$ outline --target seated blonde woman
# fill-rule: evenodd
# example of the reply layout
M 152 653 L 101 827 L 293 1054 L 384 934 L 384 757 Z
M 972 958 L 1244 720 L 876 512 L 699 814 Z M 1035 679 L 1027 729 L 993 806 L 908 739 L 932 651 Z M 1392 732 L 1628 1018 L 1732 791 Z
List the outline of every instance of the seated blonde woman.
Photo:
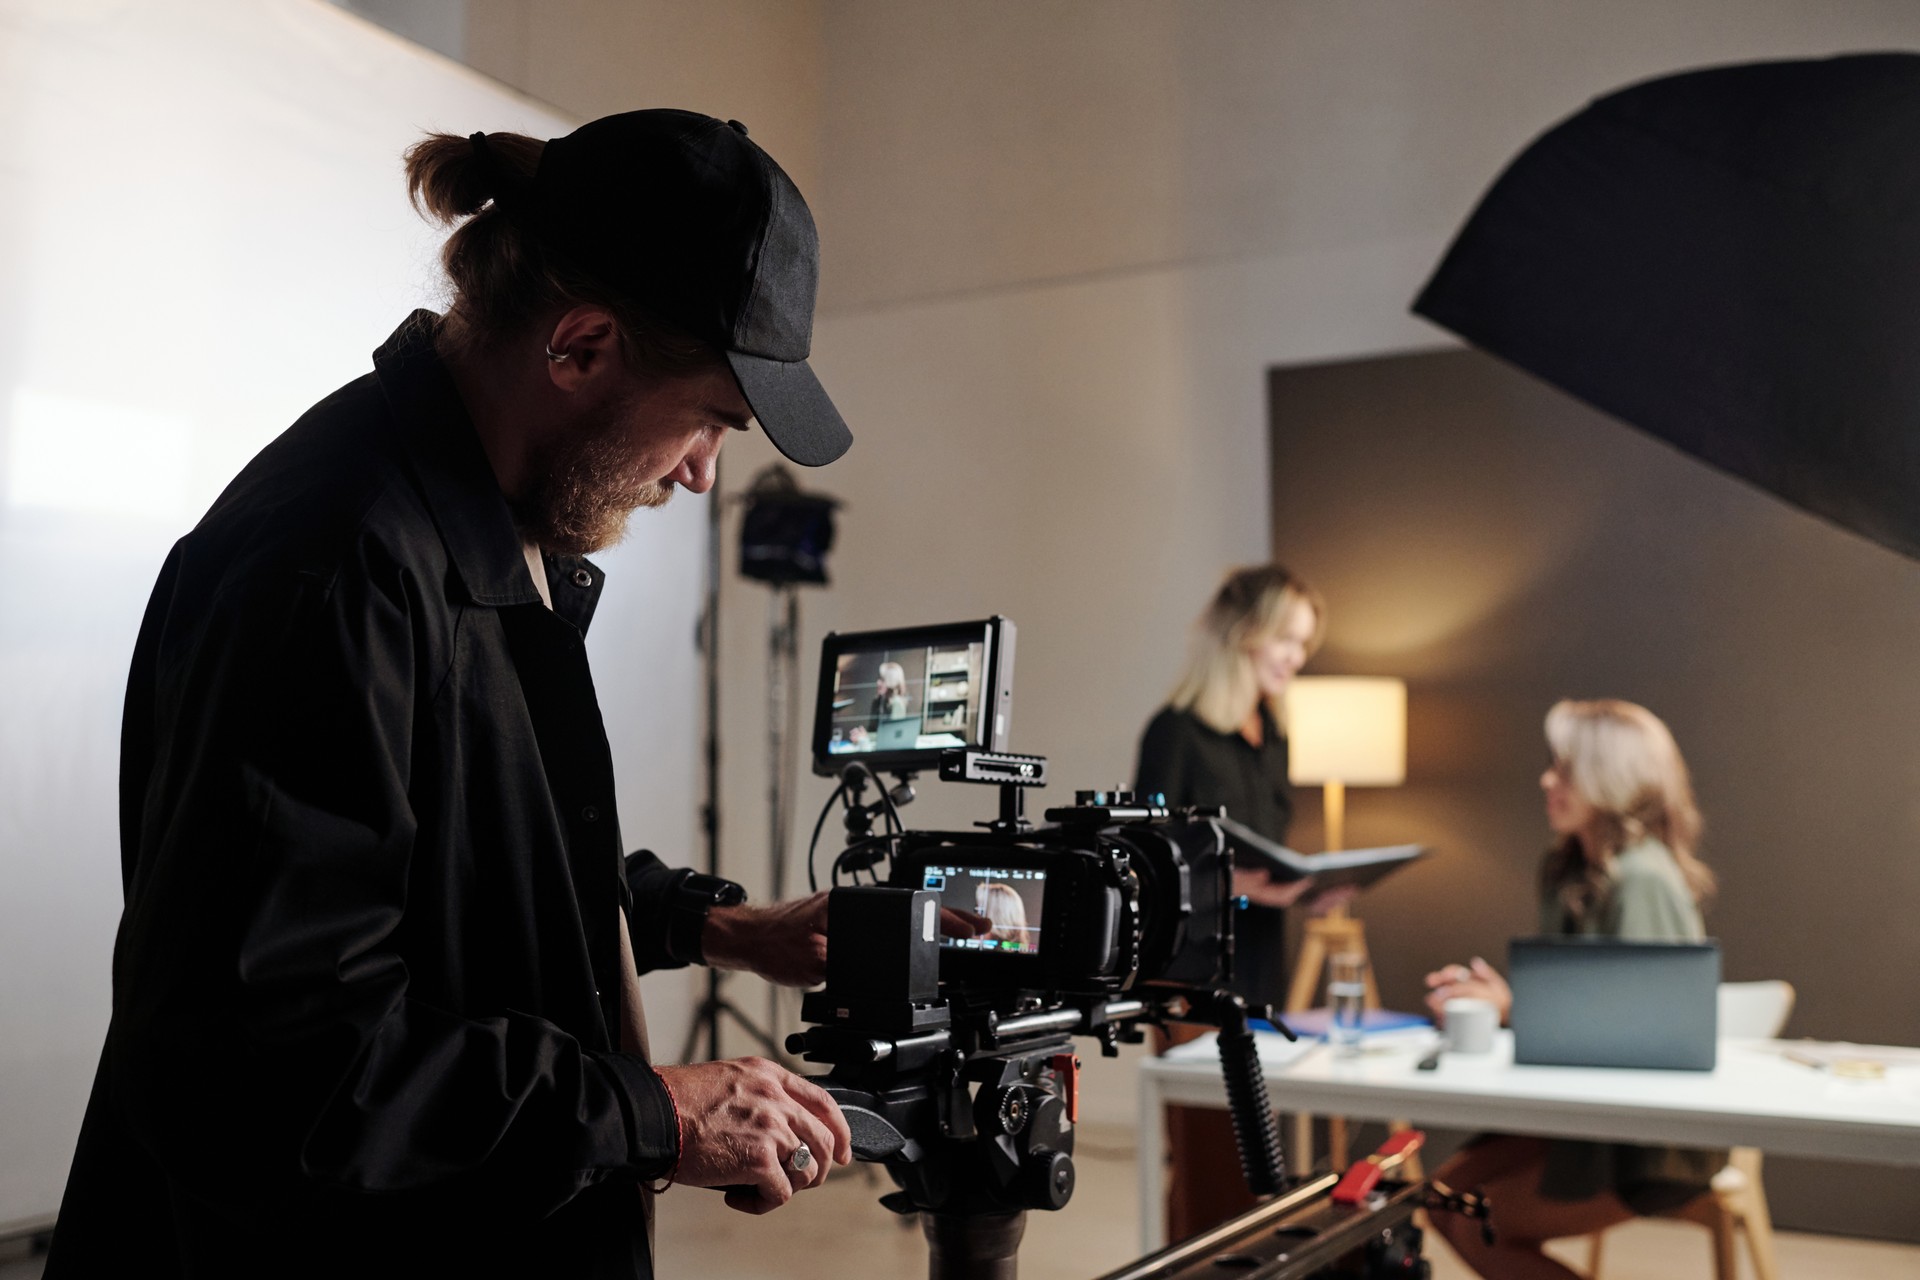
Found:
M 1540 779 L 1549 827 L 1556 839 L 1542 865 L 1540 932 L 1647 941 L 1695 941 L 1705 936 L 1698 903 L 1713 891 L 1713 876 L 1695 854 L 1702 826 L 1686 766 L 1666 725 L 1640 705 L 1614 700 L 1558 702 L 1545 720 L 1552 761 Z M 1493 1206 L 1496 1242 L 1487 1246 L 1475 1225 L 1456 1215 L 1436 1215 L 1434 1224 L 1478 1274 L 1491 1280 L 1576 1280 L 1576 1274 L 1540 1251 L 1545 1240 L 1589 1234 L 1638 1216 L 1672 1209 L 1704 1193 L 1727 1153 L 1488 1134 L 1474 1141 L 1434 1175 L 1455 1190 L 1480 1190 Z M 1512 996 L 1504 977 L 1477 956 L 1468 965 L 1451 964 L 1427 976 L 1428 1002 L 1438 1014 L 1450 997 L 1475 997 L 1492 1001 L 1506 1020 Z

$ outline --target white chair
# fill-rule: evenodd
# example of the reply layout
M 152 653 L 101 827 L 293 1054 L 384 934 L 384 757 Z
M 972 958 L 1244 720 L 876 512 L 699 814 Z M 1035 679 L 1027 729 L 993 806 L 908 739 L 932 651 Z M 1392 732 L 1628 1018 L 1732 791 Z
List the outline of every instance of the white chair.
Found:
M 1730 1150 L 1728 1164 L 1713 1177 L 1711 1191 L 1678 1208 L 1655 1216 L 1698 1223 L 1712 1232 L 1715 1280 L 1737 1280 L 1737 1234 L 1744 1231 L 1757 1280 L 1779 1280 L 1771 1219 L 1761 1179 L 1762 1152 L 1754 1148 L 1737 1147 Z M 1718 992 L 1718 1034 L 1725 1038 L 1772 1039 L 1780 1034 L 1794 1005 L 1795 989 L 1783 980 L 1720 984 Z M 1604 1231 L 1590 1236 L 1589 1280 L 1599 1280 Z

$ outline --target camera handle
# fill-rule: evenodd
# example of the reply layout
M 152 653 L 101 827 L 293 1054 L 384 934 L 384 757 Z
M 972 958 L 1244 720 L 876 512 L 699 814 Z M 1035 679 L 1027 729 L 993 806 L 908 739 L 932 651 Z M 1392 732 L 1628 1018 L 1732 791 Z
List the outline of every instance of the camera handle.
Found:
M 1290 1040 L 1296 1037 L 1265 1005 L 1250 1009 L 1243 998 L 1223 988 L 1210 991 L 1190 991 L 1185 998 L 1189 1007 L 1181 1020 L 1217 1026 L 1217 1043 L 1236 1142 L 1248 1188 L 1256 1196 L 1272 1196 L 1284 1191 L 1289 1185 L 1280 1135 L 1259 1059 L 1256 1036 L 1250 1024 L 1250 1014 L 1261 1014 Z

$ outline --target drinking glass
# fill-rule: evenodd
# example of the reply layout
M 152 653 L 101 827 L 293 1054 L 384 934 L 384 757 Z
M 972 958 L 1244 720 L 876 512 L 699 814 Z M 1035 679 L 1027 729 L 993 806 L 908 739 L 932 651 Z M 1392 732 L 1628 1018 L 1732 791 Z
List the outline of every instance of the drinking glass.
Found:
M 1329 1040 L 1339 1056 L 1358 1056 L 1362 1036 L 1366 992 L 1367 956 L 1357 952 L 1341 952 L 1330 957 L 1328 990 L 1331 1009 Z

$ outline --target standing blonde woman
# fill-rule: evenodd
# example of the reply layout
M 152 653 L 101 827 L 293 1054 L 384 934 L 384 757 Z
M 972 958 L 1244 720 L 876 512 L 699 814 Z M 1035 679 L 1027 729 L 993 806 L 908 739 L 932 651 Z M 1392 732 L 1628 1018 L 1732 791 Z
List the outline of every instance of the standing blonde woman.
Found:
M 1318 647 L 1324 633 L 1325 605 L 1316 591 L 1279 564 L 1263 564 L 1230 572 L 1197 622 L 1187 666 L 1164 706 L 1148 724 L 1141 741 L 1136 781 L 1138 791 L 1163 793 L 1171 805 L 1224 805 L 1227 815 L 1275 841 L 1285 841 L 1293 810 L 1284 722 L 1284 697 L 1291 680 Z M 1259 908 L 1241 913 L 1234 988 L 1251 999 L 1278 1001 L 1285 987 L 1281 908 L 1294 904 L 1310 882 L 1275 883 L 1261 870 L 1236 871 L 1235 888 Z
M 1267 563 L 1230 572 L 1196 622 L 1189 659 L 1165 706 L 1152 718 L 1141 739 L 1136 789 L 1163 793 L 1173 805 L 1222 805 L 1231 817 L 1276 842 L 1285 840 L 1293 811 L 1283 713 L 1286 688 L 1321 642 L 1327 612 L 1319 594 L 1282 566 Z M 1174 1159 L 1169 1177 L 1168 1226 L 1173 1239 L 1192 1235 L 1253 1204 L 1239 1171 L 1231 1127 L 1224 1112 L 1197 1108 L 1168 1108 L 1168 1143 Z M 1252 1001 L 1279 1002 L 1286 988 L 1283 909 L 1299 899 L 1309 882 L 1278 883 L 1256 868 L 1235 873 L 1235 890 L 1256 905 L 1237 916 L 1234 989 Z
M 1715 879 L 1696 854 L 1702 826 L 1685 763 L 1666 725 L 1639 705 L 1617 700 L 1561 701 L 1549 711 L 1545 727 L 1552 760 L 1540 779 L 1553 842 L 1540 871 L 1540 932 L 1659 942 L 1697 941 L 1705 936 L 1699 905 L 1713 890 Z M 1435 1175 L 1450 1187 L 1481 1190 L 1497 1208 L 1497 1243 L 1490 1246 L 1447 1214 L 1434 1221 L 1466 1261 L 1489 1280 L 1573 1280 L 1575 1274 L 1540 1251 L 1543 1241 L 1598 1231 L 1636 1217 L 1677 1207 L 1706 1192 L 1726 1152 L 1492 1135 L 1473 1142 Z M 1449 997 L 1470 996 L 1492 1001 L 1506 1018 L 1512 995 L 1504 978 L 1481 958 L 1428 974 L 1429 1004 L 1438 1012 Z

